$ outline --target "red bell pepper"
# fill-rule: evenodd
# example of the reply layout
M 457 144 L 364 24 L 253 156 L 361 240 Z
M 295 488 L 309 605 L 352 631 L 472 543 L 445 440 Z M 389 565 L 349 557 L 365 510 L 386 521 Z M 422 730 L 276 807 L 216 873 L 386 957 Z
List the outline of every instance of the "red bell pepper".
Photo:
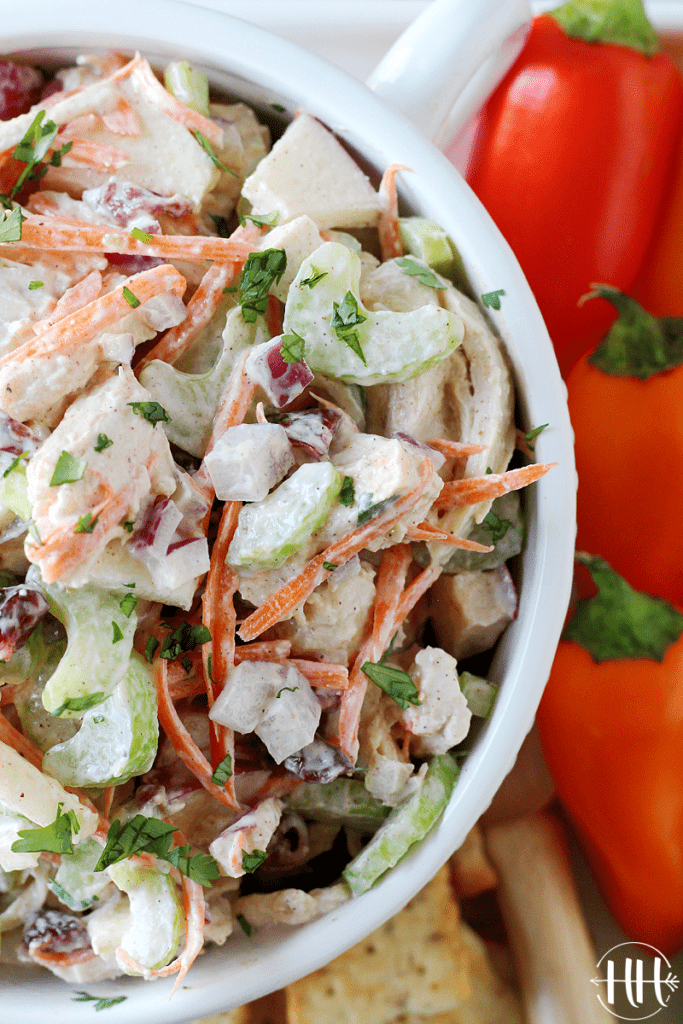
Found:
M 596 344 L 613 319 L 614 311 L 603 301 L 580 306 L 578 302 L 596 280 L 629 292 L 641 266 L 667 186 L 683 118 L 683 82 L 674 62 L 663 52 L 638 0 L 571 0 L 555 11 L 535 18 L 523 52 L 484 108 L 466 177 L 512 247 L 538 300 L 564 374 L 582 353 Z

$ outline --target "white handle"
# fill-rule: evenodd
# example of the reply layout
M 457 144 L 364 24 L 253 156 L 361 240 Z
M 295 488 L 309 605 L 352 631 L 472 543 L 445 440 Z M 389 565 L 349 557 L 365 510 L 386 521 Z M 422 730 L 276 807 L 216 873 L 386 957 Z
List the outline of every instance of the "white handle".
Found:
M 514 61 L 524 45 L 532 14 L 528 0 L 435 0 L 403 34 L 385 56 L 366 83 L 387 103 L 409 118 L 424 134 L 438 145 L 445 145 L 497 84 Z

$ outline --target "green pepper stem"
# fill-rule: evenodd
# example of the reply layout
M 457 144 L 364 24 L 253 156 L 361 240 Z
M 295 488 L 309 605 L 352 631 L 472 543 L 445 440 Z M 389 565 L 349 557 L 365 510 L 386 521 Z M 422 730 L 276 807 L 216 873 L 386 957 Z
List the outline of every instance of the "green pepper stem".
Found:
M 628 47 L 650 57 L 658 52 L 661 44 L 645 13 L 642 0 L 569 0 L 549 13 L 569 36 L 591 43 L 603 43 Z

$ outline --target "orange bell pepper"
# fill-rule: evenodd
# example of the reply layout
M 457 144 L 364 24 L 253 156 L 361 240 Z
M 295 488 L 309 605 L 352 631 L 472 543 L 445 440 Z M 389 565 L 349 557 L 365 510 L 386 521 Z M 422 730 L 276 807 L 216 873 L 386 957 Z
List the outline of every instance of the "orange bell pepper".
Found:
M 595 293 L 615 304 L 621 314 L 600 347 L 578 361 L 567 378 L 569 410 L 575 436 L 575 454 L 579 481 L 577 507 L 577 548 L 601 555 L 633 586 L 683 606 L 683 534 L 679 515 L 683 504 L 683 321 L 655 319 L 630 298 L 611 288 L 599 287 Z
M 535 18 L 524 50 L 484 107 L 466 178 L 511 245 L 532 288 L 546 322 L 563 374 L 582 353 L 596 344 L 614 317 L 606 303 L 577 306 L 594 281 L 604 281 L 629 292 L 642 265 L 669 179 L 683 112 L 683 87 L 679 71 L 669 56 L 661 52 L 640 0 L 572 0 L 551 13 Z
M 586 564 L 599 589 L 596 597 L 580 602 L 559 646 L 537 719 L 544 750 L 560 796 L 577 829 L 603 895 L 618 923 L 634 941 L 648 943 L 669 955 L 683 944 L 683 613 L 665 602 L 634 591 L 602 560 L 591 556 L 576 556 Z

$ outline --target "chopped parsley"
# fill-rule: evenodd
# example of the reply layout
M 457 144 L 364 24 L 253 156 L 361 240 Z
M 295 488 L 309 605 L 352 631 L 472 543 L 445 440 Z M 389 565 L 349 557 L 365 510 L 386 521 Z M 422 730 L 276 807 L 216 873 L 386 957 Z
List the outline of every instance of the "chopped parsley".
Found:
M 253 927 L 248 921 L 242 914 L 237 914 L 236 919 L 240 926 L 243 932 L 249 937 L 253 934 Z
M 394 499 L 392 496 L 369 506 L 364 509 L 359 511 L 357 519 L 358 525 L 362 525 L 369 520 L 380 514 Z
M 310 277 L 303 279 L 300 283 L 301 288 L 305 286 L 311 289 L 317 285 L 322 279 L 328 275 L 328 272 L 315 272 L 313 267 L 314 273 Z
M 94 446 L 94 450 L 99 453 L 112 446 L 114 442 L 104 433 L 99 433 L 98 436 L 96 445 Z
M 61 902 L 71 910 L 79 912 L 84 910 L 100 900 L 98 896 L 93 896 L 80 901 L 75 899 L 54 879 L 48 877 L 46 880 L 47 887 L 54 893 Z
M 69 152 L 72 147 L 72 142 L 67 143 L 54 153 L 49 163 L 42 163 L 59 132 L 59 126 L 49 119 L 43 123 L 46 111 L 41 109 L 36 115 L 34 119 L 12 154 L 13 158 L 26 164 L 10 193 L 10 198 L 14 197 L 25 183 L 30 181 L 39 180 L 46 174 L 49 165 L 60 166 L 62 156 Z
M 133 412 L 152 424 L 159 422 L 171 422 L 171 418 L 163 407 L 157 401 L 141 401 L 126 403 L 132 408 Z
M 140 301 L 137 297 L 127 286 L 123 286 L 123 291 L 122 289 L 123 296 L 127 303 L 134 309 L 140 306 Z
M 192 660 L 188 656 L 184 656 L 181 660 L 181 664 L 187 675 L 189 675 L 192 670 L 193 666 Z
M 489 292 L 481 295 L 481 300 L 484 306 L 492 308 L 495 310 L 500 310 L 501 306 L 500 297 L 505 295 L 505 291 L 502 289 Z
M 347 475 L 344 478 L 338 497 L 339 503 L 347 507 L 353 506 L 355 499 L 355 492 L 353 478 Z
M 282 693 L 286 691 L 295 692 L 300 688 L 298 687 L 291 687 L 285 686 L 278 691 L 276 695 L 276 699 L 279 699 Z
M 215 153 L 207 138 L 200 131 L 196 131 L 193 133 L 196 140 L 209 157 L 216 167 L 239 179 L 239 175 L 224 164 Z
M 282 336 L 281 340 L 280 353 L 285 363 L 299 363 L 304 359 L 305 347 L 305 339 L 295 332 L 291 332 Z
M 44 287 L 44 282 L 39 280 L 32 280 L 28 286 L 29 290 L 36 290 Z
M 211 219 L 214 223 L 218 236 L 224 238 L 228 238 L 230 234 L 227 221 L 224 216 L 210 214 Z
M 131 593 L 124 595 L 119 605 L 121 612 L 129 619 L 135 609 L 137 604 L 137 598 Z
M 136 227 L 134 227 L 130 233 L 131 237 L 143 243 L 148 245 L 152 243 L 153 239 L 151 234 L 147 233 Z
M 193 650 L 198 646 L 211 640 L 211 635 L 206 626 L 200 624 L 192 625 L 183 621 L 176 629 L 170 630 L 162 644 L 158 655 L 164 659 L 175 660 L 182 654 Z
M 513 525 L 511 520 L 499 518 L 493 511 L 489 511 L 482 521 L 481 527 L 491 533 L 491 539 L 494 544 L 501 540 L 506 534 L 511 526 Z
M 367 367 L 367 363 L 359 339 L 358 332 L 356 328 L 366 321 L 367 317 L 359 312 L 357 300 L 351 291 L 347 291 L 342 303 L 333 302 L 333 315 L 331 321 L 331 326 L 340 341 L 347 345 Z
M 261 216 L 250 214 L 244 214 L 239 216 L 239 222 L 242 227 L 246 226 L 247 219 L 251 221 L 257 226 L 262 227 L 272 227 L 276 225 L 280 214 L 276 211 L 275 212 Z
M 73 853 L 73 833 L 80 832 L 80 825 L 74 811 L 62 812 L 63 803 L 59 802 L 56 819 L 48 825 L 29 829 L 19 830 L 18 834 L 21 838 L 15 841 L 11 847 L 11 851 L 19 853 L 34 853 L 49 852 L 61 854 Z
M 75 698 L 67 698 L 61 706 L 51 714 L 55 717 L 59 717 L 64 711 L 83 712 L 88 710 L 100 703 L 104 700 L 105 696 L 104 692 L 98 692 L 91 694 L 86 694 L 81 697 Z
M 113 632 L 112 644 L 116 644 L 122 640 L 124 636 L 122 631 L 118 624 L 114 621 L 112 621 L 112 634 Z
M 121 1003 L 127 999 L 126 995 L 110 998 L 93 996 L 83 991 L 77 991 L 75 995 L 72 997 L 72 1001 L 92 1001 L 95 1003 L 94 1010 L 100 1011 Z
M 400 268 L 404 274 L 418 279 L 421 284 L 434 289 L 442 289 L 445 285 L 439 279 L 431 268 L 418 262 L 413 258 L 406 256 L 396 259 L 396 263 Z
M 257 850 L 250 853 L 243 850 L 242 855 L 242 866 L 245 872 L 249 874 L 254 872 L 264 863 L 268 856 L 265 851 Z
M 280 113 L 284 113 L 286 109 L 282 104 L 278 103 L 271 103 L 270 105 L 273 110 Z
M 87 465 L 87 461 L 79 459 L 72 455 L 67 451 L 63 450 L 57 461 L 49 486 L 57 486 L 68 483 L 76 482 L 82 479 Z
M 268 304 L 269 289 L 280 281 L 287 267 L 287 258 L 284 249 L 268 249 L 261 252 L 253 252 L 249 254 L 242 271 L 240 281 L 240 303 L 244 320 L 248 323 L 256 322 L 258 315 L 264 315 Z
M 532 453 L 534 450 L 533 442 L 540 433 L 550 425 L 546 423 L 534 428 L 533 428 L 523 435 Z
M 323 562 L 323 568 L 328 571 L 332 572 L 338 568 L 338 565 L 328 562 Z
M 407 710 L 410 704 L 419 706 L 423 703 L 418 699 L 419 692 L 409 674 L 403 670 L 381 663 L 365 662 L 361 667 L 361 671 L 374 683 L 392 698 L 403 710 Z
M 13 472 L 20 464 L 23 460 L 29 457 L 30 452 L 24 452 L 17 456 L 16 456 L 7 468 L 3 473 L 3 478 L 7 478 L 11 472 Z
M 220 762 L 214 771 L 211 777 L 211 781 L 216 785 L 220 787 L 224 786 L 228 779 L 232 777 L 233 773 L 232 766 L 232 759 L 230 754 L 227 754 Z
M 90 534 L 94 531 L 99 519 L 99 515 L 92 519 L 92 513 L 88 512 L 85 516 L 79 517 L 76 527 L 74 529 L 74 533 L 85 533 Z
M 219 868 L 214 858 L 210 855 L 200 854 L 191 855 L 189 844 L 171 849 L 172 837 L 177 828 L 159 819 L 147 817 L 139 813 L 129 821 L 124 824 L 119 820 L 114 821 L 108 831 L 106 844 L 94 870 L 100 871 L 122 860 L 144 851 L 153 854 L 176 867 L 179 871 L 199 884 L 208 887 L 219 877 Z
M 123 527 L 128 533 L 132 533 L 134 528 L 134 521 L 125 521 L 122 525 L 123 525 Z
M 159 641 L 154 636 L 150 636 L 145 646 L 144 652 L 146 660 L 150 663 L 152 663 L 156 652 L 160 645 Z

